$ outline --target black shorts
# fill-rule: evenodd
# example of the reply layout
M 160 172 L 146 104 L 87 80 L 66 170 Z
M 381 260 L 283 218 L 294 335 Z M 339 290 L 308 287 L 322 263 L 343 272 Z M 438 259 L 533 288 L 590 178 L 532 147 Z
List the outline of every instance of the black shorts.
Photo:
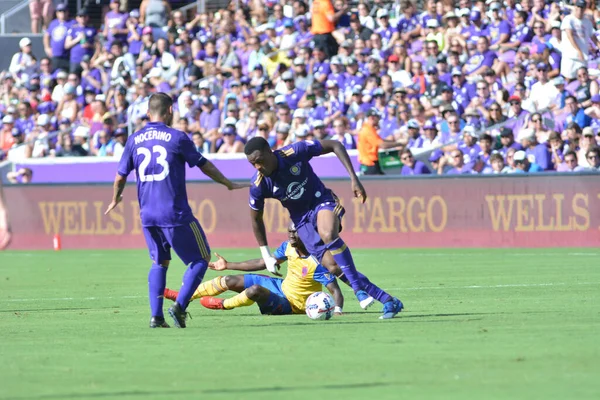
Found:
M 327 58 L 331 58 L 338 53 L 339 46 L 337 42 L 330 32 L 326 34 L 320 34 L 314 35 L 313 40 L 316 49 L 318 47 L 323 48 Z
M 382 170 L 378 161 L 376 161 L 373 166 L 365 166 L 363 165 L 361 169 L 362 170 L 364 175 L 384 175 L 384 173 Z

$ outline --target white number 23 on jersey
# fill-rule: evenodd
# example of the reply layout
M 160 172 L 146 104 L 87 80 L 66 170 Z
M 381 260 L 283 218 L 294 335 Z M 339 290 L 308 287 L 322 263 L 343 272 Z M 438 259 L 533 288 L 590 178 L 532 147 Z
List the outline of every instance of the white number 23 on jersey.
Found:
M 140 164 L 138 170 L 138 179 L 142 182 L 162 181 L 169 175 L 169 165 L 166 160 L 167 152 L 164 146 L 156 145 L 152 147 L 152 151 L 156 156 L 156 163 L 162 167 L 162 172 L 155 174 L 146 174 L 146 170 L 153 156 L 149 149 L 141 147 L 137 149 L 137 155 L 142 155 L 143 159 Z

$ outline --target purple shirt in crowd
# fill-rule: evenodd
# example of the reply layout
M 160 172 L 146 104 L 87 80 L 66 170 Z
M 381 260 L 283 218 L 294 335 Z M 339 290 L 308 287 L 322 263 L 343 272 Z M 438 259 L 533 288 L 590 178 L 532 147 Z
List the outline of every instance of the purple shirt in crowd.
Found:
M 94 53 L 94 46 L 93 46 L 95 39 L 97 33 L 95 28 L 91 27 L 85 27 L 75 24 L 68 30 L 67 36 L 73 39 L 81 33 L 85 34 L 84 35 L 84 39 L 71 48 L 70 57 L 70 63 L 80 63 L 84 55 L 88 55 L 92 57 Z M 92 46 L 88 48 L 81 47 L 83 43 L 91 44 Z
M 533 149 L 529 148 L 525 150 L 528 160 L 532 163 L 538 164 L 543 170 L 549 170 L 553 169 L 553 165 L 551 155 L 546 144 L 537 144 Z
M 202 112 L 199 119 L 200 125 L 207 130 L 217 129 L 220 125 L 220 112 L 217 108 L 213 108 L 211 112 L 207 113 L 208 112 Z
M 49 25 L 47 32 L 50 38 L 50 44 L 52 51 L 52 57 L 66 58 L 70 52 L 65 49 L 65 43 L 68 31 L 71 27 L 73 25 L 73 21 L 66 21 L 62 22 L 55 18 Z
M 417 175 L 430 174 L 431 172 L 423 162 L 417 160 L 412 168 L 407 165 L 403 165 L 401 173 L 402 176 Z
M 125 42 L 127 38 L 127 35 L 121 34 L 113 35 L 112 29 L 126 29 L 126 23 L 128 18 L 128 14 L 111 11 L 106 13 L 105 22 L 108 26 L 108 34 L 105 47 L 109 49 L 112 44 L 116 39 L 122 42 Z

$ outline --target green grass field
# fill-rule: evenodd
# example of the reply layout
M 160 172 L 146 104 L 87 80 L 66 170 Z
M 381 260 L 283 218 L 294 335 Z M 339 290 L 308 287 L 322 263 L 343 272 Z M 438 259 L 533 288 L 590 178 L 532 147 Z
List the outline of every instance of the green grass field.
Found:
M 197 302 L 189 306 L 193 318 L 185 330 L 148 330 L 147 273 L 149 262 L 145 251 L 4 252 L 0 254 L 0 399 L 301 399 L 398 399 L 403 398 L 486 399 L 600 399 L 600 267 L 594 250 L 545 250 L 363 250 L 354 252 L 360 269 L 374 281 L 403 300 L 406 310 L 393 320 L 379 321 L 379 305 L 364 313 L 346 288 L 346 315 L 327 321 L 315 322 L 302 315 L 276 317 L 260 316 L 256 306 L 226 312 L 206 310 Z M 257 256 L 258 250 L 223 250 L 223 255 L 233 261 Z M 178 260 L 170 267 L 169 286 L 178 288 L 184 267 Z M 210 270 L 207 279 L 217 275 Z

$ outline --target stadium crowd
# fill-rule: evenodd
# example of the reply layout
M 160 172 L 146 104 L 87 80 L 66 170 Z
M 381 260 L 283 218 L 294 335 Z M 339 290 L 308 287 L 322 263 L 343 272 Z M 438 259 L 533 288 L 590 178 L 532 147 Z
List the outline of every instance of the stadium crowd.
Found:
M 112 0 L 101 27 L 91 26 L 88 10 L 82 8 L 72 20 L 64 4 L 56 5 L 55 16 L 44 33 L 44 54 L 32 54 L 31 40 L 23 38 L 8 70 L 0 73 L 0 158 L 17 161 L 27 158 L 79 156 L 120 157 L 129 133 L 145 125 L 148 96 L 155 91 L 171 93 L 176 102 L 173 126 L 188 133 L 200 153 L 240 153 L 247 139 L 261 135 L 275 148 L 303 140 L 328 138 L 341 141 L 349 149 L 357 149 L 365 173 L 380 173 L 377 150 L 389 148 L 400 150 L 404 174 L 446 173 L 451 174 L 598 170 L 600 166 L 600 94 L 598 82 L 598 29 L 600 17 L 595 1 L 491 0 L 426 0 L 420 12 L 413 1 L 347 1 L 256 0 L 232 1 L 228 8 L 214 13 L 185 13 L 171 9 L 166 0 L 143 0 L 139 9 L 123 10 L 120 0 Z M 414 159 L 426 149 L 429 166 Z

